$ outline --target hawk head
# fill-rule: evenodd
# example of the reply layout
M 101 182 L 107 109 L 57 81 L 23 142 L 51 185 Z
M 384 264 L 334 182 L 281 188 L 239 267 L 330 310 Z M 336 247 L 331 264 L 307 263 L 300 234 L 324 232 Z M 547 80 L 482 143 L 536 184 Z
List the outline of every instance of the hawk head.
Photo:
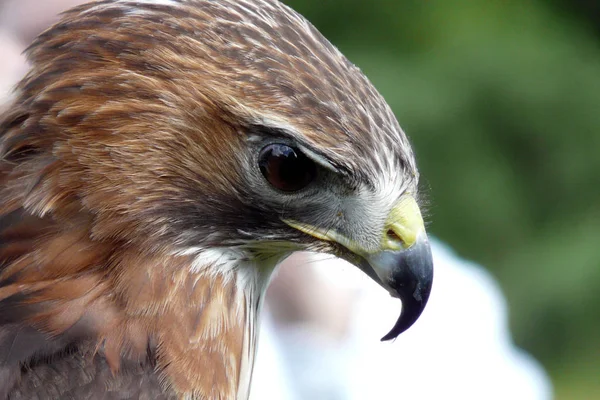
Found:
M 30 362 L 35 354 L 54 353 L 68 344 L 91 340 L 117 376 L 125 358 L 146 358 L 145 348 L 155 349 L 156 371 L 176 394 L 198 398 L 244 397 L 250 379 L 255 340 L 254 325 L 269 276 L 280 261 L 296 250 L 330 253 L 352 262 L 403 303 L 402 314 L 384 340 L 394 338 L 417 321 L 429 297 L 433 275 L 432 258 L 418 204 L 418 173 L 411 146 L 388 105 L 363 74 L 302 17 L 276 0 L 102 0 L 67 11 L 59 23 L 38 37 L 27 52 L 33 68 L 16 89 L 15 101 L 0 123 L 0 342 L 24 326 L 40 337 L 38 346 L 14 355 L 0 367 Z

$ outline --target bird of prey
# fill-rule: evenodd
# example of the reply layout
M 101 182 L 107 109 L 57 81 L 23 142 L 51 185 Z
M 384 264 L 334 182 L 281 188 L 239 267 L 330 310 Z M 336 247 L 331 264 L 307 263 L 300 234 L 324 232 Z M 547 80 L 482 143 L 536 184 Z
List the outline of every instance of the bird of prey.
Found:
M 15 89 L 14 100 L 0 120 L 0 399 L 247 399 L 250 386 L 260 310 L 265 289 L 276 266 L 290 253 L 301 250 L 332 254 L 353 263 L 403 303 L 401 315 L 385 340 L 394 338 L 416 321 L 429 298 L 433 274 L 432 258 L 419 206 L 418 173 L 410 144 L 388 105 L 364 75 L 304 18 L 276 0 L 101 0 L 67 11 L 56 25 L 40 35 L 26 51 L 32 68 Z

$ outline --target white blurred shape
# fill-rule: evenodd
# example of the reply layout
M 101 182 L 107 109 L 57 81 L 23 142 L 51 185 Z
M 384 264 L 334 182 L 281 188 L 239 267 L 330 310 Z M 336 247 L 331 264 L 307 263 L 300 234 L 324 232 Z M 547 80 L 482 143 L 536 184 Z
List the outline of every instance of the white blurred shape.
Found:
M 9 103 L 12 93 L 13 88 L 18 80 L 26 73 L 26 66 L 25 57 L 20 54 L 22 49 L 20 44 L 15 37 L 10 34 L 0 30 L 0 51 L 2 54 L 2 60 L 0 63 L 0 111 L 3 111 L 3 105 Z
M 356 303 L 348 337 L 340 342 L 327 339 L 310 325 L 280 329 L 273 335 L 273 324 L 265 325 L 259 348 L 252 399 L 312 400 L 428 399 L 497 400 L 548 400 L 552 398 L 552 386 L 544 370 L 535 360 L 513 345 L 507 323 L 507 306 L 498 285 L 491 276 L 480 267 L 457 257 L 451 250 L 438 242 L 432 241 L 435 270 L 434 286 L 427 308 L 417 323 L 393 342 L 382 343 L 378 340 L 392 326 L 400 311 L 399 303 L 354 267 L 340 260 L 331 260 L 317 267 L 317 271 L 334 286 L 360 290 L 360 298 Z M 274 381 L 263 379 L 264 374 L 272 374 L 276 368 L 283 372 L 279 386 L 288 388 L 288 393 L 275 396 L 254 396 L 255 392 L 268 393 L 268 386 Z M 267 371 L 262 361 L 264 349 L 279 352 L 278 363 L 270 365 Z
M 262 319 L 260 334 L 259 347 L 254 369 L 251 392 L 251 399 L 258 400 L 290 400 L 294 398 L 290 386 L 290 378 L 285 367 L 285 363 L 282 359 L 282 351 L 280 348 L 273 324 L 268 312 L 265 309 L 265 314 Z

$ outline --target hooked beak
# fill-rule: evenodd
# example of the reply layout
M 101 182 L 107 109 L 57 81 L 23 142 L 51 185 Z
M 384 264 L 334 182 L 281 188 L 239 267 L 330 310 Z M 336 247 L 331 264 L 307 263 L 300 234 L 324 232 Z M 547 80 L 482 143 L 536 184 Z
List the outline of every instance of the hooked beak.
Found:
M 431 291 L 433 278 L 433 259 L 423 220 L 418 205 L 412 196 L 406 194 L 392 209 L 386 221 L 380 248 L 373 251 L 365 251 L 356 244 L 334 232 L 329 231 L 321 233 L 313 227 L 286 221 L 290 225 L 320 239 L 337 242 L 352 252 L 343 257 L 358 267 L 380 285 L 389 291 L 392 296 L 399 298 L 402 302 L 402 311 L 394 327 L 380 340 L 385 341 L 393 339 L 411 327 L 421 315 L 427 303 Z
M 402 309 L 401 314 L 391 331 L 380 340 L 385 341 L 394 339 L 413 325 L 421 315 L 427 303 L 431 291 L 433 278 L 433 261 L 430 246 L 426 235 L 422 233 L 410 247 L 399 251 L 383 251 L 367 256 L 359 266 L 364 271 L 373 278 L 373 274 L 377 277 L 376 281 L 390 292 L 392 296 L 400 298 L 402 302 Z M 368 272 L 369 268 L 373 272 Z

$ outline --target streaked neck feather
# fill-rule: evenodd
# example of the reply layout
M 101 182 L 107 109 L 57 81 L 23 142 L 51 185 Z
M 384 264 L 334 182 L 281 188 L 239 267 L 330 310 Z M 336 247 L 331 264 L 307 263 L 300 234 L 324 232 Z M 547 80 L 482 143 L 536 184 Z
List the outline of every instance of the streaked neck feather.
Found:
M 249 395 L 258 335 L 258 321 L 264 294 L 272 272 L 282 257 L 261 260 L 261 265 L 255 265 L 240 253 L 227 249 L 212 249 L 196 253 L 186 277 L 182 277 L 180 286 L 185 285 L 187 289 L 179 291 L 187 298 L 182 300 L 185 305 L 172 313 L 173 323 L 160 339 L 162 359 L 165 363 L 164 372 L 178 394 L 187 399 L 227 399 L 246 400 Z M 186 255 L 195 253 L 191 249 Z

